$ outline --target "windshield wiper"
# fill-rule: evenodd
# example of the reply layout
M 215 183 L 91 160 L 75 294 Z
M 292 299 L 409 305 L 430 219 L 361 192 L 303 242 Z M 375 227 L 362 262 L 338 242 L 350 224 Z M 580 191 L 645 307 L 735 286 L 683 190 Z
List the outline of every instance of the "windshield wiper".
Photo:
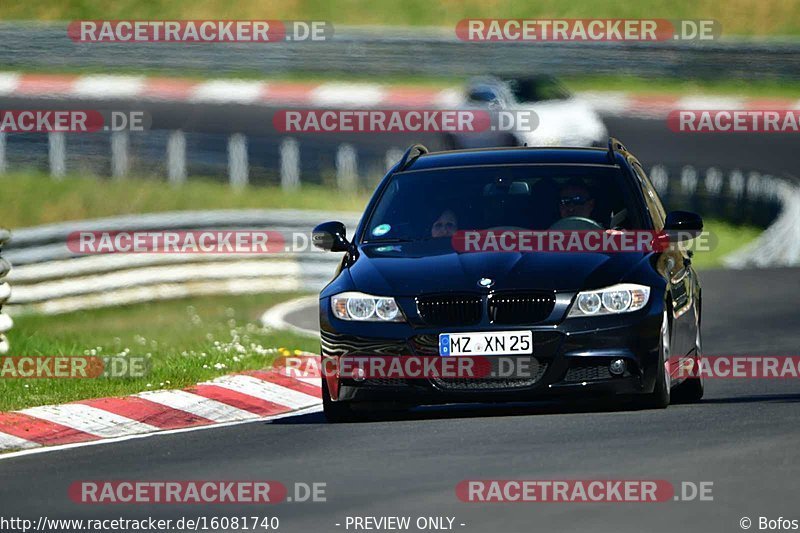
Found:
M 361 242 L 364 244 L 376 244 L 397 243 L 402 243 L 413 242 L 413 239 L 403 238 L 388 238 L 384 239 L 373 239 Z
M 396 238 L 376 239 L 372 239 L 367 241 L 363 241 L 362 244 L 383 244 L 402 243 L 421 242 L 433 240 L 440 237 L 423 237 L 414 239 L 408 238 Z

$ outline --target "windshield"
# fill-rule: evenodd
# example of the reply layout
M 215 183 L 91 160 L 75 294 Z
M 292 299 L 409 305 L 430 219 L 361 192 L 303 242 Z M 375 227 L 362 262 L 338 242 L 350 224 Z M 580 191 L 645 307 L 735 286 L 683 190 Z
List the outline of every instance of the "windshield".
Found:
M 492 88 L 485 86 L 480 86 L 471 89 L 468 93 L 467 100 L 471 102 L 486 103 L 490 103 L 498 99 L 498 95 Z
M 538 76 L 540 77 L 522 78 L 507 80 L 509 86 L 517 101 L 522 102 L 536 102 L 552 100 L 563 100 L 571 97 L 570 92 L 554 78 L 546 76 Z
M 545 230 L 568 218 L 592 221 L 599 228 L 628 229 L 648 229 L 631 181 L 616 167 L 567 165 L 472 167 L 405 172 L 396 174 L 385 189 L 366 226 L 361 242 L 415 241 L 449 237 L 457 230 L 520 229 Z

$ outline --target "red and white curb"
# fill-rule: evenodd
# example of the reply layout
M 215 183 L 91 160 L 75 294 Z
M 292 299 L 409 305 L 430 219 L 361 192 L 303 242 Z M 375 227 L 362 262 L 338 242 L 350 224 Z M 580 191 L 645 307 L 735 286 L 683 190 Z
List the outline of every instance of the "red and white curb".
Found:
M 275 106 L 342 107 L 373 108 L 382 106 L 391 107 L 418 107 L 447 108 L 459 105 L 462 101 L 462 92 L 458 87 L 440 88 L 363 83 L 263 81 L 230 79 L 200 80 L 138 76 L 31 74 L 12 72 L 0 72 L 0 96 L 108 100 L 114 99 L 212 104 L 237 104 Z M 800 109 L 800 99 L 782 99 L 744 98 L 708 95 L 683 96 L 604 91 L 579 92 L 578 97 L 586 101 L 603 115 L 654 118 L 666 118 L 669 112 L 678 109 L 728 110 L 747 109 Z
M 0 451 L 27 450 L 49 446 L 70 445 L 181 429 L 205 427 L 266 419 L 319 406 L 321 390 L 320 378 L 297 378 L 277 370 L 264 370 L 223 376 L 187 389 L 148 391 L 124 397 L 90 399 L 66 404 L 35 407 L 0 414 Z
M 411 86 L 386 86 L 377 84 L 357 83 L 270 82 L 247 80 L 224 79 L 199 81 L 176 78 L 159 78 L 138 76 L 88 75 L 81 76 L 3 72 L 0 76 L 0 96 L 114 100 L 114 99 L 168 101 L 192 103 L 226 104 L 230 103 L 322 107 L 346 106 L 351 107 L 372 107 L 381 106 L 418 107 L 423 106 L 446 107 L 457 105 L 461 100 L 460 90 L 450 88 L 442 89 Z

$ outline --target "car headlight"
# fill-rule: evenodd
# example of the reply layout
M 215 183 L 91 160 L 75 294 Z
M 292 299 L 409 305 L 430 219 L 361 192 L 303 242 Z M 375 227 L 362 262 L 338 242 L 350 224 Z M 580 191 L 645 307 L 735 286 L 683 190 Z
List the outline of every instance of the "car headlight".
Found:
M 405 319 L 394 298 L 374 296 L 358 292 L 345 292 L 331 297 L 331 308 L 335 317 L 344 320 L 390 322 L 401 322 Z
M 650 293 L 650 287 L 636 284 L 618 284 L 607 288 L 589 291 L 583 291 L 578 294 L 569 312 L 568 317 L 581 317 L 625 313 L 640 310 L 647 304 Z

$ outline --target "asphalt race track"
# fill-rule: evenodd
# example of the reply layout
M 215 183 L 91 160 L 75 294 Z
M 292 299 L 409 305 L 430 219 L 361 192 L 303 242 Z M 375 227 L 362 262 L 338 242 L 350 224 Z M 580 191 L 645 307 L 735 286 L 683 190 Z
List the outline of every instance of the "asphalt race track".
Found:
M 796 498 L 800 487 L 800 384 L 795 380 L 707 380 L 705 399 L 698 405 L 674 405 L 662 411 L 601 411 L 590 405 L 529 404 L 498 407 L 468 406 L 422 409 L 398 419 L 329 426 L 319 413 L 208 430 L 158 436 L 0 460 L 0 507 L 3 515 L 36 518 L 45 511 L 49 518 L 124 518 L 200 516 L 279 516 L 282 532 L 343 531 L 346 516 L 412 516 L 455 516 L 454 529 L 467 532 L 606 531 L 741 531 L 740 518 L 749 517 L 757 531 L 759 517 L 800 519 Z M 800 300 L 800 269 L 778 269 L 757 271 L 703 271 L 703 341 L 706 354 L 800 354 L 800 319 L 796 302 Z M 289 486 L 296 482 L 326 482 L 327 502 L 285 503 L 274 506 L 79 505 L 69 500 L 66 488 L 77 480 L 278 480 Z M 465 479 L 666 479 L 678 488 L 682 482 L 713 482 L 713 501 L 650 503 L 522 503 L 492 504 L 461 503 L 456 496 L 455 485 Z M 660 154 L 662 161 L 739 164 L 774 172 L 793 172 L 792 146 L 787 137 L 753 139 L 749 146 L 744 137 L 677 138 L 656 121 L 630 121 L 622 128 L 609 127 L 645 161 Z M 315 327 L 316 309 L 308 309 L 288 318 L 300 325 Z
M 57 451 L 0 461 L 0 501 L 5 515 L 36 517 L 45 510 L 50 518 L 247 515 L 279 515 L 283 531 L 337 531 L 347 515 L 455 516 L 462 531 L 534 531 L 545 526 L 552 531 L 672 531 L 676 530 L 737 531 L 741 516 L 791 517 L 797 511 L 794 494 L 800 487 L 798 403 L 800 388 L 796 382 L 772 380 L 745 381 L 721 380 L 708 383 L 706 399 L 698 405 L 674 405 L 663 411 L 597 412 L 590 406 L 523 405 L 508 407 L 465 407 L 421 410 L 403 419 L 339 425 L 327 425 L 319 412 L 269 423 L 257 423 Z M 708 354 L 796 354 L 800 333 L 800 320 L 793 308 L 798 296 L 797 270 L 736 272 L 712 271 L 704 274 L 704 344 Z M 66 490 L 74 480 L 168 480 L 199 479 L 232 480 L 270 479 L 284 482 L 326 482 L 326 503 L 285 503 L 272 507 L 137 505 L 90 506 L 71 503 Z M 462 503 L 456 498 L 455 485 L 463 479 L 666 479 L 676 485 L 683 481 L 712 481 L 714 502 L 620 503 L 523 503 L 489 504 Z

